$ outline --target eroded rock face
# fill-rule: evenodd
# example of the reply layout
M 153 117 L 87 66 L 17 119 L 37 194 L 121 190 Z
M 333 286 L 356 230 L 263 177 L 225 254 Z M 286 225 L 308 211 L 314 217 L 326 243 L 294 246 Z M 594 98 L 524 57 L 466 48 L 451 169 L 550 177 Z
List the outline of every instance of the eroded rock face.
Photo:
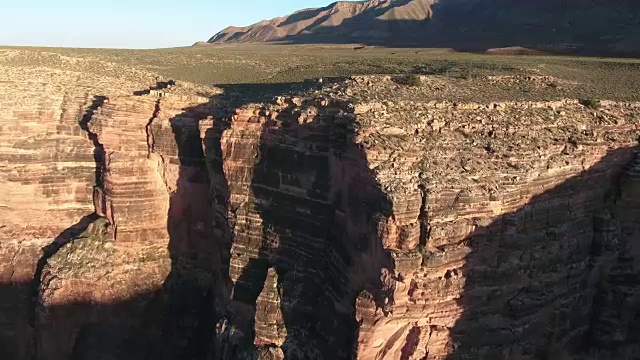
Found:
M 2 237 L 53 237 L 87 213 L 92 211 L 92 185 L 95 175 L 95 164 L 92 144 L 78 125 L 78 120 L 94 102 L 100 102 L 87 93 L 83 93 L 81 89 L 75 89 L 76 93 L 59 93 L 50 88 L 30 89 L 28 85 L 14 84 L 2 87 L 2 107 L 11 110 L 3 113 L 2 122 L 2 179 L 6 193 L 12 196 L 4 196 L 0 208 L 5 230 Z M 65 208 L 58 205 L 65 204 Z
M 0 357 L 21 359 L 32 355 L 32 328 L 29 324 L 33 293 L 32 282 L 39 260 L 42 256 L 41 248 L 70 233 L 77 234 L 84 217 L 94 212 L 93 194 L 102 154 L 84 130 L 83 125 L 104 100 L 102 96 L 108 89 L 113 95 L 129 93 L 148 86 L 154 77 L 147 76 L 148 83 L 88 76 L 78 73 L 37 68 L 18 68 L 0 67 L 2 79 L 0 86 L 0 167 L 0 256 L 2 264 L 0 272 L 0 334 Z
M 618 358 L 637 341 L 638 294 L 637 245 L 639 217 L 637 203 L 639 104 L 603 101 L 599 109 L 590 109 L 573 100 L 541 101 L 447 102 L 448 89 L 455 87 L 446 77 L 423 78 L 423 87 L 410 91 L 389 77 L 365 77 L 329 84 L 313 95 L 277 98 L 273 103 L 228 107 L 224 95 L 203 98 L 176 90 L 144 91 L 138 95 L 97 93 L 42 98 L 43 109 L 75 109 L 33 111 L 4 89 L 0 101 L 13 111 L 0 117 L 0 127 L 14 131 L 14 136 L 0 131 L 0 185 L 10 190 L 0 200 L 0 255 L 3 262 L 0 295 L 0 341 L 8 359 L 64 359 L 127 358 L 202 359 L 373 359 L 542 358 L 589 349 L 615 349 L 606 356 Z M 35 134 L 24 139 L 15 136 L 16 130 Z
M 212 206 L 209 174 L 205 165 L 203 148 L 200 138 L 199 120 L 209 113 L 208 99 L 153 92 L 140 96 L 124 96 L 106 100 L 89 121 L 87 129 L 101 146 L 105 154 L 100 181 L 95 191 L 95 212 L 109 223 L 109 231 L 101 236 L 100 241 L 108 246 L 101 256 L 92 257 L 81 248 L 68 254 L 59 252 L 48 263 L 46 270 L 54 278 L 41 289 L 42 308 L 58 308 L 52 298 L 61 297 L 60 303 L 73 300 L 112 305 L 103 307 L 89 307 L 83 311 L 74 308 L 74 318 L 87 319 L 76 323 L 66 320 L 68 314 L 52 315 L 42 310 L 37 321 L 44 326 L 37 336 L 41 342 L 43 358 L 65 358 L 70 353 L 81 352 L 83 358 L 107 353 L 113 356 L 141 356 L 147 354 L 170 358 L 192 358 L 206 351 L 209 335 L 201 326 L 215 324 L 215 319 L 205 314 L 214 312 L 214 290 L 212 281 L 214 270 L 220 268 L 212 223 Z M 91 262 L 48 269 L 54 260 L 65 256 Z M 87 292 L 79 283 L 99 274 L 101 278 L 97 282 L 106 290 Z M 73 324 L 67 330 L 65 340 L 56 332 L 43 331 L 47 325 L 58 323 Z M 101 270 L 81 275 L 70 270 L 77 266 L 97 267 Z M 110 345 L 97 347 L 103 337 L 114 338 Z M 129 277 L 126 273 L 128 260 L 135 269 Z M 119 309 L 120 315 L 113 316 L 110 307 Z
M 2 262 L 0 277 L 0 357 L 10 359 L 43 358 L 49 359 L 92 358 L 112 355 L 120 357 L 131 353 L 130 339 L 154 338 L 154 328 L 169 327 L 169 320 L 147 320 L 154 309 L 153 301 L 159 291 L 166 298 L 171 291 L 162 291 L 168 277 L 175 278 L 172 255 L 179 259 L 179 252 L 170 252 L 168 246 L 177 248 L 189 238 L 198 238 L 179 229 L 193 227 L 197 220 L 178 218 L 168 225 L 168 211 L 174 204 L 177 215 L 185 208 L 202 206 L 209 192 L 206 182 L 201 187 L 175 185 L 179 173 L 206 173 L 202 154 L 198 166 L 182 167 L 178 161 L 178 144 L 191 143 L 190 139 L 175 140 L 173 130 L 163 131 L 162 126 L 170 126 L 170 118 L 197 104 L 207 103 L 208 99 L 181 95 L 187 92 L 182 85 L 171 89 L 172 99 L 148 88 L 168 87 L 173 82 L 161 82 L 155 85 L 156 76 L 147 75 L 148 83 L 98 77 L 80 73 L 28 68 L 0 68 L 4 81 L 0 89 L 0 100 L 5 110 L 0 117 L 0 181 L 3 191 L 0 201 L 0 251 Z M 157 143 L 164 141 L 170 146 L 166 151 L 159 145 L 157 154 L 145 136 L 148 125 L 155 125 Z M 173 188 L 168 189 L 163 173 L 156 170 L 162 166 L 175 174 Z M 191 121 L 196 148 L 201 149 L 198 133 L 198 119 Z M 191 202 L 173 200 L 172 194 L 199 199 Z M 133 349 L 142 353 L 152 346 L 142 343 Z M 118 221 L 122 224 L 122 238 L 118 237 Z M 158 158 L 167 154 L 167 165 Z M 154 215 L 163 220 L 154 222 Z M 118 129 L 108 128 L 115 123 Z
M 360 104 L 353 109 L 356 147 L 361 147 L 366 166 L 373 170 L 355 185 L 370 196 L 382 188 L 378 204 L 389 202 L 388 208 L 365 216 L 377 232 L 369 232 L 363 247 L 345 248 L 343 261 L 352 265 L 342 276 L 350 281 L 346 305 L 356 296 L 356 317 L 360 323 L 357 358 L 417 358 L 545 356 L 544 352 L 579 348 L 594 335 L 601 315 L 595 311 L 602 293 L 595 268 L 603 274 L 622 249 L 613 244 L 608 217 L 622 199 L 616 190 L 622 168 L 633 160 L 637 143 L 637 104 L 606 103 L 598 112 L 588 109 L 574 101 L 453 104 L 439 101 L 420 103 L 414 102 Z M 256 171 L 272 152 L 286 165 L 300 161 L 299 170 L 311 161 L 305 158 L 315 145 L 307 145 L 305 131 L 315 128 L 307 113 L 318 113 L 303 102 L 291 100 L 298 107 L 293 120 L 271 109 L 245 109 L 238 113 L 222 141 L 228 152 L 225 169 L 230 178 L 231 207 L 235 226 L 230 275 L 235 284 L 234 294 L 257 284 L 274 282 L 265 269 L 275 261 L 270 249 L 289 244 L 264 220 L 269 216 L 251 213 L 276 201 L 274 195 L 255 196 L 266 188 L 301 194 L 298 201 L 277 207 L 280 215 L 308 201 L 299 184 L 315 184 L 316 176 L 304 182 L 303 169 L 292 176 L 274 158 L 270 184 L 254 183 Z M 335 217 L 334 230 L 345 217 L 348 236 L 341 244 L 348 244 L 357 237 L 358 218 L 340 209 L 338 200 L 332 200 Z M 331 188 L 356 203 L 360 193 L 332 183 Z M 278 301 L 272 297 L 270 301 L 262 297 L 258 310 L 273 314 Z M 390 252 L 394 262 L 385 264 L 384 257 L 364 255 L 377 247 L 382 254 Z M 264 314 L 256 316 L 258 330 L 270 322 Z M 271 331 L 271 345 L 282 343 L 282 335 Z M 353 174 L 328 172 L 348 183 Z M 252 306 L 261 285 L 244 301 Z M 344 169 L 359 169 L 342 158 Z M 274 143 L 268 142 L 273 133 L 281 136 Z M 295 346 L 283 343 L 285 354 Z M 298 245 L 296 250 L 303 254 L 305 245 Z M 306 356 L 324 356 L 309 352 L 309 341 Z M 262 333 L 258 344 L 267 343 Z M 278 117 L 286 127 L 280 131 Z
M 31 89 L 16 83 L 0 87 L 1 108 L 11 111 L 3 111 L 0 120 L 0 182 L 4 186 L 0 198 L 0 249 L 3 255 L 2 284 L 24 284 L 31 280 L 39 254 L 37 240 L 41 238 L 53 238 L 76 220 L 92 210 L 91 194 L 95 168 L 92 145 L 72 119 L 82 116 L 83 106 L 91 103 L 91 97 L 86 94 L 52 94 L 51 89 Z M 27 318 L 28 287 L 24 285 L 22 289 L 15 288 L 1 292 L 0 301 L 7 316 L 2 322 L 2 328 L 15 327 L 18 341 L 29 341 Z M 8 354 L 25 357 L 29 349 L 24 345 L 17 347 L 2 341 L 2 348 L 9 349 Z M 67 204 L 63 208 L 58 204 Z
M 360 120 L 368 126 L 380 128 L 362 136 L 383 187 L 391 194 L 417 192 L 417 188 L 425 189 L 425 213 L 414 210 L 406 218 L 423 219 L 423 235 L 420 246 L 394 247 L 396 290 L 391 314 L 375 313 L 371 302 L 362 300 L 359 356 L 363 358 L 414 359 L 533 357 L 580 347 L 596 332 L 601 314 L 594 312 L 594 300 L 603 297 L 634 298 L 633 283 L 625 285 L 625 294 L 601 294 L 602 278 L 619 255 L 628 260 L 631 252 L 618 244 L 615 211 L 631 212 L 630 217 L 638 218 L 625 198 L 631 193 L 618 191 L 620 172 L 635 157 L 637 138 L 637 105 L 608 103 L 597 111 L 586 109 L 575 101 L 495 104 L 449 104 L 435 101 L 428 103 L 372 103 L 355 107 Z M 617 278 L 621 279 L 621 265 L 614 265 Z M 629 336 L 618 335 L 618 345 Z M 625 307 L 631 313 L 633 304 Z
M 229 185 L 229 215 L 233 237 L 229 273 L 232 283 L 230 310 L 249 344 L 281 347 L 286 358 L 347 358 L 353 356 L 354 335 L 357 327 L 354 315 L 355 292 L 366 287 L 376 292 L 380 304 L 387 295 L 379 282 L 384 268 L 391 266 L 391 256 L 382 247 L 383 234 L 377 226 L 391 214 L 390 203 L 379 187 L 361 149 L 354 142 L 353 114 L 348 111 L 346 102 L 323 99 L 291 99 L 290 104 L 271 108 L 251 107 L 238 110 L 221 140 L 224 168 Z M 276 282 L 277 294 L 263 293 Z

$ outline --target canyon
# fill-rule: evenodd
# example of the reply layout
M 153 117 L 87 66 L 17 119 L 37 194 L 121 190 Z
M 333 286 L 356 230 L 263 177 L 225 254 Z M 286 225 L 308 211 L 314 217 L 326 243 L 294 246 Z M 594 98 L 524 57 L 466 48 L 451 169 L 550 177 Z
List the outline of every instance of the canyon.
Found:
M 555 88 L 579 86 L 556 78 L 517 75 L 461 79 L 442 75 L 420 76 L 413 86 L 401 76 L 356 76 L 313 83 L 295 93 L 240 96 L 224 89 L 171 81 L 140 71 L 136 80 L 55 70 L 0 67 L 0 359 L 389 359 L 393 360 L 631 358 L 640 343 L 640 247 L 640 155 L 640 103 L 629 101 L 585 101 L 557 96 Z M 509 95 L 521 88 L 538 100 L 518 100 Z

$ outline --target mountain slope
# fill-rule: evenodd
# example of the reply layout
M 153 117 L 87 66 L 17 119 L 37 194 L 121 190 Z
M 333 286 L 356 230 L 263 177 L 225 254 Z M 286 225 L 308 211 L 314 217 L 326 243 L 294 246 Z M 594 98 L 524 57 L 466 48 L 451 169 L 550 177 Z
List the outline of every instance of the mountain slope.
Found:
M 290 15 L 260 22 L 247 27 L 230 27 L 223 30 L 211 38 L 209 42 L 214 43 L 237 42 L 255 42 L 270 41 L 309 36 L 322 38 L 324 37 L 347 36 L 347 38 L 363 37 L 385 37 L 390 35 L 390 29 L 385 29 L 384 22 L 404 21 L 409 22 L 421 22 L 431 17 L 431 8 L 433 0 L 406 1 L 371 0 L 371 1 L 337 2 L 322 8 L 306 9 L 298 11 Z
M 465 50 L 481 50 L 498 47 L 519 46 L 550 50 L 576 51 L 588 49 L 622 53 L 637 53 L 640 47 L 640 3 L 632 0 L 505 0 L 372 0 L 360 2 L 337 2 L 322 8 L 301 10 L 288 16 L 263 21 L 247 27 L 229 27 L 210 38 L 209 43 L 236 43 L 281 41 L 293 43 L 362 43 L 371 45 L 450 47 Z

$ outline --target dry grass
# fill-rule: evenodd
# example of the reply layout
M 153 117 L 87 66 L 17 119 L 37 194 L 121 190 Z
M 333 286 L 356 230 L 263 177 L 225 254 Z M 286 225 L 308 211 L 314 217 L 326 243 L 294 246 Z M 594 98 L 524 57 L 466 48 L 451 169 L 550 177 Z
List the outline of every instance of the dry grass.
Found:
M 368 74 L 436 74 L 471 80 L 480 77 L 492 75 L 524 75 L 547 76 L 578 84 L 570 89 L 552 87 L 559 97 L 593 98 L 619 100 L 640 100 L 640 60 L 628 59 L 577 58 L 556 56 L 501 56 L 461 53 L 443 49 L 401 49 L 369 47 L 357 50 L 355 46 L 289 45 L 221 45 L 151 50 L 77 49 L 61 48 L 1 48 L 0 64 L 18 66 L 42 66 L 102 74 L 117 72 L 123 66 L 139 69 L 140 73 L 125 74 L 128 76 L 144 76 L 143 73 L 154 73 L 164 77 L 206 85 L 243 84 L 268 84 L 300 82 L 307 79 Z M 6 56 L 7 50 L 19 50 L 20 56 Z M 513 93 L 515 98 L 527 97 L 526 91 Z

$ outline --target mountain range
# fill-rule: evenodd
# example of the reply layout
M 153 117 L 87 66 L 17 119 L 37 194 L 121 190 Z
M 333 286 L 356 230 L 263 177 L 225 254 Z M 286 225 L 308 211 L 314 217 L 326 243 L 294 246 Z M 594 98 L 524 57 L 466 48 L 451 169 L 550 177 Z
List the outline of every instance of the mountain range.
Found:
M 632 0 L 397 0 L 337 1 L 325 7 L 300 10 L 290 15 L 262 21 L 246 27 L 228 27 L 209 39 L 208 43 L 260 43 L 267 42 L 339 44 L 358 43 L 369 45 L 441 47 L 475 51 L 496 48 L 518 46 L 550 51 L 575 52 L 637 53 L 640 48 L 640 2 Z

